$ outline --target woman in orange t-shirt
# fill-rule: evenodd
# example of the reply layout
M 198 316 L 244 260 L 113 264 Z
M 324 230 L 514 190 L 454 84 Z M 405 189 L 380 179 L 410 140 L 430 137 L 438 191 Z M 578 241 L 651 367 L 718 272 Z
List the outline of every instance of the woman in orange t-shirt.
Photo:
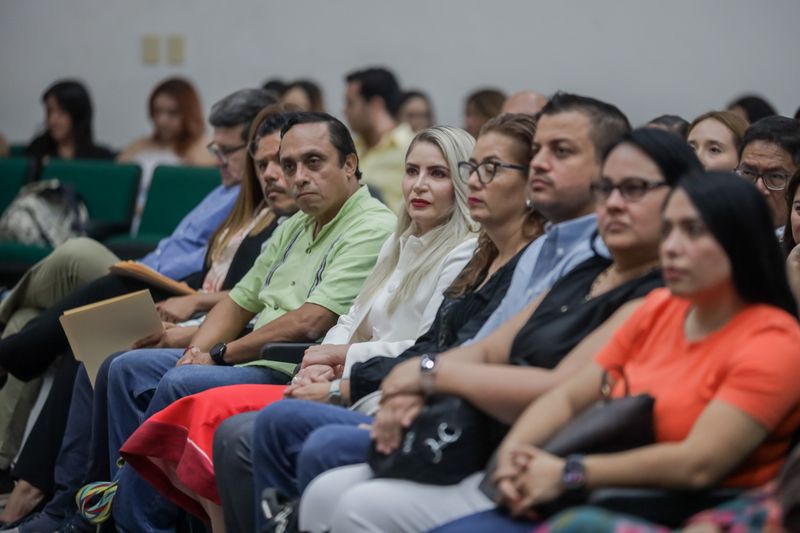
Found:
M 684 179 L 666 201 L 663 213 L 663 237 L 660 254 L 667 289 L 653 291 L 590 365 L 531 405 L 517 422 L 500 447 L 494 481 L 513 517 L 526 514 L 532 506 L 556 499 L 566 491 L 627 486 L 675 489 L 701 489 L 717 484 L 735 487 L 754 487 L 774 477 L 784 461 L 792 435 L 800 426 L 800 387 L 796 384 L 800 369 L 800 329 L 766 205 L 754 186 L 725 173 L 705 173 Z M 620 453 L 559 458 L 537 448 L 598 398 L 604 368 L 622 366 L 633 394 L 647 392 L 655 397 L 655 444 Z M 493 517 L 482 516 L 474 525 L 511 525 L 511 518 L 496 510 Z M 459 521 L 469 531 L 474 530 L 467 522 Z

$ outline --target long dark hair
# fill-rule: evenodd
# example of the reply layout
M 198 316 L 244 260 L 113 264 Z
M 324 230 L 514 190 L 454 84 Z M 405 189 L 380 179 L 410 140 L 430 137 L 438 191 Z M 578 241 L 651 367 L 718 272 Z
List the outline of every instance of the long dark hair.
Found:
M 674 186 L 682 176 L 691 172 L 704 170 L 695 153 L 685 140 L 671 132 L 654 128 L 642 127 L 624 134 L 609 146 L 603 157 L 603 162 L 607 159 L 609 154 L 617 147 L 623 144 L 629 144 L 641 150 L 657 165 L 664 179 L 670 187 Z
M 75 157 L 80 158 L 93 148 L 94 142 L 92 125 L 93 115 L 93 107 L 87 88 L 77 80 L 62 80 L 53 84 L 42 94 L 41 101 L 46 104 L 49 97 L 53 96 L 60 107 L 70 116 L 72 124 L 72 136 L 75 148 Z M 47 130 L 41 137 L 45 154 L 51 154 L 56 152 L 56 142 Z
M 797 244 L 794 238 L 792 230 L 791 219 L 794 197 L 798 188 L 800 185 L 800 170 L 798 170 L 792 177 L 788 183 L 785 194 L 785 199 L 787 207 L 787 212 L 783 235 L 782 244 L 783 250 L 786 256 L 787 256 Z
M 687 175 L 678 184 L 676 189 L 682 189 L 687 195 L 711 233 L 724 250 L 731 264 L 733 283 L 740 297 L 747 302 L 769 304 L 785 310 L 796 317 L 797 307 L 788 284 L 783 259 L 774 232 L 771 213 L 762 195 L 755 186 L 731 173 L 721 172 L 700 172 Z

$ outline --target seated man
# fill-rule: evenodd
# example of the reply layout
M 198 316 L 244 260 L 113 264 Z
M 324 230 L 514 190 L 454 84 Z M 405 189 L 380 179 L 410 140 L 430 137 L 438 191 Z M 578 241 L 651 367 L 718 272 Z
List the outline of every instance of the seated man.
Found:
M 55 530 L 68 516 L 74 530 L 95 530 L 87 524 L 85 529 L 79 517 L 75 517 L 75 494 L 82 485 L 110 479 L 108 451 L 106 404 L 109 359 L 99 370 L 93 390 L 85 371 L 80 369 L 72 385 L 66 426 L 54 469 L 50 463 L 49 473 L 55 484 L 54 495 L 41 512 L 31 516 L 18 526 L 18 533 Z M 243 215 L 254 205 L 261 213 L 264 202 L 267 210 L 277 217 L 272 223 L 257 225 L 258 217 L 246 224 L 243 230 L 236 232 L 240 235 L 256 222 L 254 228 L 240 241 L 234 236 L 228 249 L 237 248 L 226 274 L 219 266 L 219 261 L 211 262 L 218 267 L 210 267 L 205 278 L 225 276 L 220 292 L 203 294 L 208 301 L 222 298 L 252 267 L 256 258 L 277 226 L 298 210 L 281 171 L 278 157 L 279 133 L 291 113 L 282 112 L 283 106 L 271 105 L 262 110 L 253 121 L 249 138 L 242 188 L 231 216 Z M 193 332 L 197 328 L 172 328 Z M 24 456 L 36 444 L 24 448 Z
M 6 469 L 18 451 L 29 412 L 39 392 L 41 380 L 37 379 L 57 357 L 69 349 L 58 319 L 64 310 L 144 288 L 150 288 L 156 301 L 171 295 L 135 279 L 103 274 L 119 259 L 102 245 L 90 239 L 71 239 L 29 270 L 0 306 L 0 322 L 7 323 L 0 346 L 0 374 L 8 370 L 16 376 L 0 392 L 0 469 Z M 244 146 L 250 122 L 263 107 L 274 102 L 273 96 L 265 91 L 248 89 L 235 92 L 213 105 L 209 119 L 214 129 L 214 149 L 218 154 L 222 183 L 182 220 L 172 235 L 162 240 L 156 250 L 142 259 L 142 263 L 174 279 L 180 279 L 203 271 L 207 240 L 229 214 L 238 196 L 244 169 L 245 155 Z M 69 356 L 57 367 L 55 384 L 49 395 L 46 407 L 36 426 L 44 431 L 34 431 L 28 441 L 34 445 L 50 443 L 46 449 L 31 450 L 29 468 L 25 467 L 26 460 L 14 472 L 15 477 L 33 482 L 33 487 L 24 481 L 20 484 L 1 518 L 10 521 L 26 514 L 52 485 L 52 466 L 64 427 L 75 368 L 75 361 Z M 32 380 L 29 385 L 20 380 Z
M 784 191 L 790 178 L 800 167 L 800 122 L 791 118 L 779 116 L 770 116 L 757 121 L 746 130 L 739 149 L 739 163 L 736 173 L 754 183 L 764 196 L 773 214 L 773 221 L 777 236 L 782 239 L 787 215 L 787 208 L 784 196 Z
M 286 383 L 292 364 L 264 362 L 232 367 L 228 365 L 255 361 L 263 344 L 278 341 L 313 341 L 321 337 L 350 306 L 372 268 L 383 243 L 394 228 L 395 216 L 361 186 L 358 160 L 350 133 L 340 121 L 324 113 L 302 113 L 283 126 L 279 155 L 282 169 L 302 212 L 282 224 L 253 268 L 220 304 L 215 306 L 186 349 L 137 350 L 121 355 L 110 365 L 108 395 L 110 452 L 113 458 L 124 441 L 144 418 L 181 397 L 217 386 L 240 383 Z M 172 531 L 177 512 L 129 468 L 123 468 L 118 477 L 119 484 L 113 511 L 116 524 L 120 531 Z M 238 335 L 258 313 L 253 332 L 237 339 Z

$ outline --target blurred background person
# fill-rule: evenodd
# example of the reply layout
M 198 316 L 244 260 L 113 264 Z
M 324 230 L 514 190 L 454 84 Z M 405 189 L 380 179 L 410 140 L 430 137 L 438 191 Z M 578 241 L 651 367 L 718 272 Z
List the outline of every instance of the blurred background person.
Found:
M 685 139 L 688 132 L 689 122 L 677 115 L 665 114 L 657 117 L 648 122 L 645 127 L 657 128 L 674 133 Z
M 748 94 L 740 97 L 729 103 L 727 109 L 738 114 L 752 124 L 763 118 L 770 116 L 777 115 L 775 108 L 762 97 L 754 94 Z
M 435 121 L 432 103 L 428 95 L 423 92 L 416 90 L 411 90 L 403 93 L 398 104 L 397 117 L 397 122 L 408 124 L 414 133 L 433 126 Z
M 315 82 L 305 79 L 300 79 L 287 84 L 281 95 L 281 102 L 286 105 L 290 106 L 294 105 L 302 111 L 325 112 L 323 93 L 319 85 Z
M 479 132 L 484 123 L 490 119 L 500 114 L 506 98 L 505 94 L 501 90 L 490 88 L 478 90 L 470 94 L 467 98 L 464 109 L 464 129 L 477 138 Z
M 733 171 L 738 166 L 738 150 L 745 132 L 749 126 L 748 122 L 738 114 L 731 111 L 711 111 L 696 117 L 688 128 L 687 141 L 694 150 L 706 170 Z

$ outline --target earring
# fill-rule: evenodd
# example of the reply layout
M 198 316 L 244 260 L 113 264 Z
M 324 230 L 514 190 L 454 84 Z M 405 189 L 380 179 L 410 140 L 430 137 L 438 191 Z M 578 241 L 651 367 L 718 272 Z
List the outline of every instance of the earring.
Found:
M 525 204 L 527 209 L 529 210 L 533 210 L 534 207 L 532 202 L 531 199 L 527 198 Z

